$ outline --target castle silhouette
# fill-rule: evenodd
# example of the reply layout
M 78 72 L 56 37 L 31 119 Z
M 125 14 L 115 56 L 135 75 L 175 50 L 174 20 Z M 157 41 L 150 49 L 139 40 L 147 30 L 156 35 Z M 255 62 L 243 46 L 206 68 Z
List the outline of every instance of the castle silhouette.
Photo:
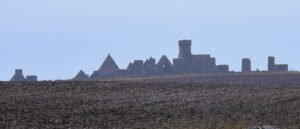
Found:
M 163 55 L 156 64 L 156 59 L 151 57 L 145 61 L 141 60 L 136 60 L 128 65 L 127 69 L 120 69 L 113 59 L 110 54 L 106 58 L 101 67 L 90 76 L 81 71 L 75 76 L 74 80 L 78 80 L 99 79 L 103 78 L 124 77 L 140 77 L 168 75 L 187 74 L 196 74 L 219 73 L 226 73 L 230 72 L 229 70 L 229 66 L 225 64 L 217 65 L 216 62 L 216 58 L 212 57 L 208 54 L 202 54 L 196 55 L 192 54 L 191 48 L 192 44 L 192 40 L 179 40 L 179 53 L 178 58 L 173 59 L 173 63 L 169 60 L 167 56 Z M 269 57 L 269 61 L 268 70 L 270 72 L 281 72 L 288 71 L 288 65 L 284 64 L 280 65 L 275 64 L 275 57 Z M 248 58 L 244 58 L 242 61 L 242 73 L 251 72 L 251 60 Z
M 120 69 L 113 59 L 110 54 L 108 55 L 103 63 L 99 69 L 93 72 L 91 76 L 90 76 L 81 70 L 72 80 L 93 80 L 105 78 L 126 77 L 141 77 L 154 76 L 169 75 L 188 74 L 192 74 L 225 73 L 229 73 L 229 66 L 225 64 L 217 65 L 216 62 L 216 58 L 212 57 L 208 54 L 202 54 L 194 55 L 191 50 L 192 42 L 191 40 L 179 40 L 179 53 L 178 58 L 173 59 L 173 63 L 169 60 L 167 56 L 163 55 L 156 64 L 156 59 L 151 57 L 145 61 L 141 60 L 136 60 L 128 65 L 127 69 Z M 268 72 L 284 72 L 288 71 L 288 64 L 275 64 L 275 57 L 270 56 L 268 59 Z M 14 76 L 12 77 L 11 81 L 37 81 L 37 76 L 33 75 L 28 76 L 25 78 L 22 72 L 22 69 L 17 69 Z M 248 58 L 243 58 L 242 61 L 242 72 L 247 73 L 252 72 L 251 65 L 251 60 Z

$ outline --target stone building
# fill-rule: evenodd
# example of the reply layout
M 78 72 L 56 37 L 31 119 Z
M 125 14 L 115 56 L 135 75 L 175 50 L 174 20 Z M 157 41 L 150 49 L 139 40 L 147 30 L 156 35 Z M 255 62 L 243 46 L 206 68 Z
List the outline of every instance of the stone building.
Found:
M 142 60 L 136 60 L 128 65 L 127 69 L 120 69 L 110 55 L 108 55 L 101 67 L 91 75 L 91 79 L 97 78 L 110 77 L 122 77 L 127 76 L 131 77 L 131 76 L 135 77 L 144 76 L 157 76 L 164 75 L 179 74 L 198 73 L 202 74 L 207 73 L 224 73 L 229 72 L 229 65 L 216 65 L 216 59 L 208 54 L 202 54 L 194 55 L 191 50 L 192 42 L 191 40 L 180 40 L 178 43 L 179 47 L 179 51 L 178 58 L 173 59 L 173 63 L 169 60 L 167 56 L 163 55 L 160 59 L 156 65 L 156 60 L 152 57 L 144 61 Z
M 141 76 L 145 75 L 144 67 L 144 63 L 143 60 L 135 60 L 134 63 L 130 63 L 127 69 L 127 73 L 128 75 L 137 76 Z
M 163 55 L 159 61 L 157 65 L 158 73 L 160 75 L 168 74 L 172 74 L 173 72 L 173 66 L 169 59 L 168 60 L 167 56 Z
M 73 80 L 78 81 L 84 81 L 89 79 L 89 75 L 87 74 L 82 70 L 80 70 L 80 72 L 75 76 Z
M 179 44 L 179 53 L 178 58 L 173 59 L 174 72 L 177 73 L 189 73 L 191 64 L 192 62 L 192 56 L 191 49 L 192 41 L 190 40 L 180 40 L 178 44 Z
M 156 59 L 151 57 L 145 61 L 144 64 L 144 71 L 145 75 L 149 76 L 152 75 L 156 75 L 158 71 L 156 64 Z
M 35 75 L 30 75 L 26 76 L 26 81 L 35 82 L 33 81 L 38 81 L 38 77 Z
M 227 65 L 217 65 L 216 68 L 216 72 L 219 73 L 225 73 L 229 72 L 229 66 Z
M 251 69 L 251 60 L 249 58 L 245 58 L 243 59 L 242 60 L 242 72 L 245 73 L 253 71 Z
M 221 72 L 229 72 L 229 70 L 227 71 L 224 68 L 224 66 L 220 66 L 218 67 L 216 66 L 216 62 L 215 58 L 207 54 L 193 55 L 191 51 L 192 40 L 180 40 L 179 43 L 179 53 L 178 58 L 176 58 L 173 60 L 174 70 L 175 73 L 206 73 Z M 221 69 L 220 67 L 221 67 L 223 68 Z
M 15 73 L 11 79 L 10 81 L 26 81 L 26 79 L 23 74 L 23 70 L 21 69 L 17 69 L 16 68 Z
M 106 57 L 106 59 L 105 60 L 99 69 L 100 70 L 94 71 L 94 72 L 91 76 L 91 78 L 97 78 L 104 77 L 113 76 L 117 76 L 119 71 L 120 70 L 118 66 L 113 59 L 110 54 Z
M 275 57 L 271 56 L 269 57 L 268 58 L 268 71 L 271 72 L 284 72 L 288 71 L 288 65 L 286 64 L 276 64 L 275 61 Z
M 21 69 L 17 69 L 16 68 L 15 73 L 13 76 L 10 81 L 38 81 L 38 77 L 36 75 L 32 75 L 26 76 L 26 79 L 25 76 L 23 74 L 23 70 Z

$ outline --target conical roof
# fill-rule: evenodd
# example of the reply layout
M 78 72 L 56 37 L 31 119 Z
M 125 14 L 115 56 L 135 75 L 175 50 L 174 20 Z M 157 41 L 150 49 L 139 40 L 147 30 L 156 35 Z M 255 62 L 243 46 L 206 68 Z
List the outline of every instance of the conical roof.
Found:
M 110 54 L 106 57 L 106 58 L 102 65 L 101 66 L 99 70 L 99 71 L 102 75 L 113 74 L 117 72 L 118 70 L 119 72 L 119 68 L 113 59 Z
M 88 75 L 82 70 L 75 76 L 74 80 L 87 80 L 89 77 L 89 75 Z

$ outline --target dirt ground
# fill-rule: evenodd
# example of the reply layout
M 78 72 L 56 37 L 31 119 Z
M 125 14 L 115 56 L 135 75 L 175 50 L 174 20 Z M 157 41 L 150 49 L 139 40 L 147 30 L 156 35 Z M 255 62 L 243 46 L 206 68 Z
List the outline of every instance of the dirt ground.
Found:
M 186 129 L 241 129 L 255 125 L 273 125 L 281 128 L 294 129 L 300 129 L 300 87 L 297 76 L 285 76 L 277 77 L 253 77 L 259 79 L 237 79 L 238 81 L 230 81 L 231 77 L 223 80 L 207 81 L 195 81 L 197 78 L 183 79 L 172 79 L 144 81 L 107 81 L 73 82 L 69 81 L 51 82 L 0 82 L 0 128 L 18 128 L 22 129 L 27 128 L 34 128 L 38 129 L 47 128 L 59 128 L 63 129 L 70 128 L 74 129 L 91 128 L 115 129 L 128 128 L 144 128 L 148 129 L 157 128 Z M 208 76 L 206 80 L 214 80 Z

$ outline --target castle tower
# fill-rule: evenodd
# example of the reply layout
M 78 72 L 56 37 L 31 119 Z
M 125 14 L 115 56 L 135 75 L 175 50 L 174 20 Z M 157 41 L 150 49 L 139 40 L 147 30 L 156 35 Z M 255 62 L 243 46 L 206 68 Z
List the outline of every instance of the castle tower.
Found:
M 15 72 L 14 76 L 12 77 L 10 81 L 26 81 L 25 77 L 24 77 L 22 69 L 16 69 Z
M 243 73 L 247 72 L 251 72 L 251 60 L 249 58 L 246 58 L 242 59 L 242 71 Z
M 275 69 L 275 57 L 271 56 L 269 57 L 268 58 L 268 70 L 269 72 L 273 72 Z
M 190 63 L 191 65 L 191 59 L 192 55 L 191 50 L 192 41 L 190 40 L 180 40 L 179 43 L 179 54 L 178 59 L 182 59 L 186 62 L 185 63 L 189 65 Z

